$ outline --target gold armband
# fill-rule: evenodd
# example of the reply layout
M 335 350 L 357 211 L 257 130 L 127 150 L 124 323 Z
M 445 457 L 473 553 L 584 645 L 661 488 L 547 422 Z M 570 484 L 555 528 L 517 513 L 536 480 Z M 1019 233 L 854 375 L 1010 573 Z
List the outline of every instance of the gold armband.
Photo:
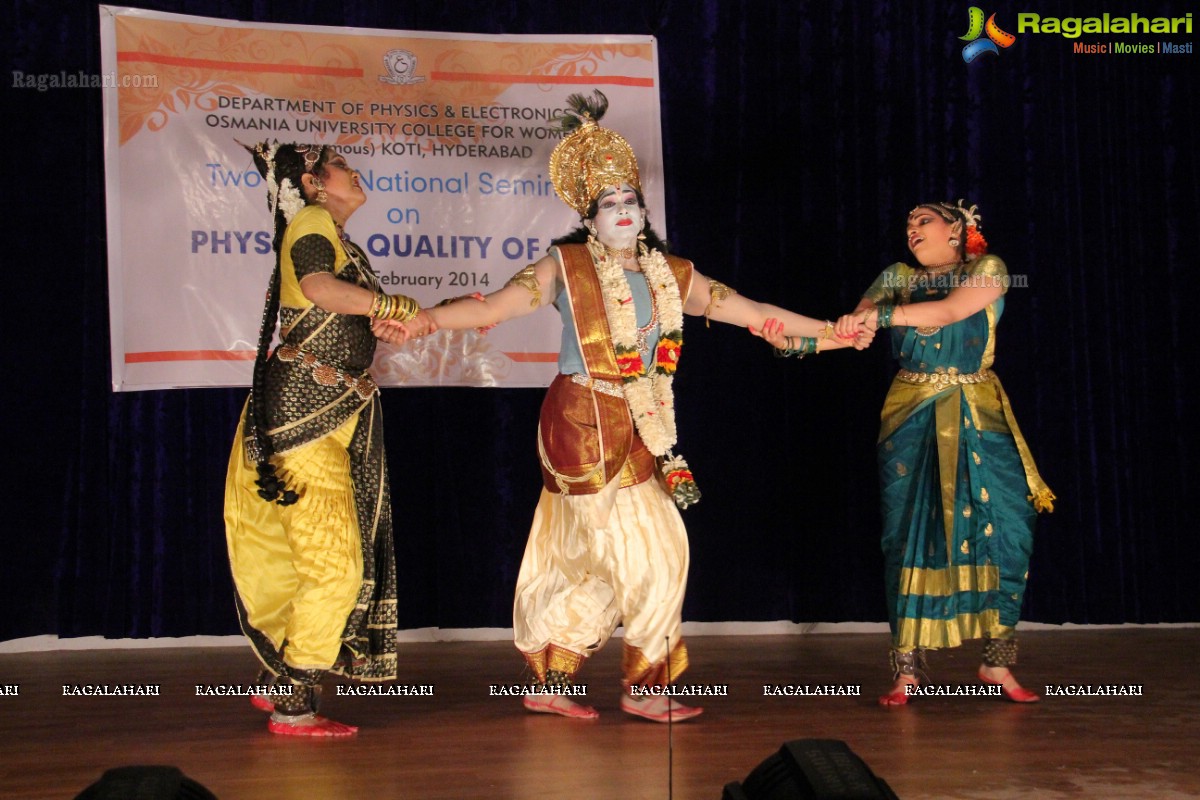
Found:
M 529 264 L 513 276 L 507 281 L 506 285 L 514 285 L 525 289 L 530 292 L 533 296 L 530 304 L 532 308 L 538 308 L 541 304 L 542 296 L 540 287 L 535 272 L 534 264 Z
M 401 294 L 389 295 L 382 292 L 377 292 L 368 315 L 374 319 L 406 322 L 414 318 L 421 310 L 417 302 L 412 298 Z
M 713 307 L 731 295 L 736 294 L 737 291 L 715 279 L 709 278 L 710 301 L 705 310 L 704 315 L 706 319 L 706 327 L 710 327 L 710 314 Z

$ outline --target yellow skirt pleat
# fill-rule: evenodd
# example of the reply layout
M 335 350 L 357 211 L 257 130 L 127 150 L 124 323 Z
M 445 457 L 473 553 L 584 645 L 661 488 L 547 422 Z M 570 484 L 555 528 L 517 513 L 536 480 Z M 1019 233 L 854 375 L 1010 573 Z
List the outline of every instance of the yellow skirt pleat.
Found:
M 257 495 L 255 463 L 247 461 L 242 443 L 244 419 L 237 432 L 227 474 L 225 508 L 227 542 L 234 583 L 251 626 L 262 633 L 281 652 L 287 665 L 300 669 L 328 669 L 336 659 L 347 620 L 356 603 L 362 580 L 362 553 L 347 449 L 358 421 L 357 414 L 331 434 L 274 459 L 278 474 L 301 491 L 301 498 L 291 507 L 265 502 Z

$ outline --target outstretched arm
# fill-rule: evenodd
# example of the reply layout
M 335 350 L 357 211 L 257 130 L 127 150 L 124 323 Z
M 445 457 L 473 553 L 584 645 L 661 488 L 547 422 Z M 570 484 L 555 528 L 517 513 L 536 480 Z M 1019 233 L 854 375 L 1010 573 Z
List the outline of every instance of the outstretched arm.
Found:
M 828 322 L 798 314 L 774 305 L 755 301 L 731 291 L 718 282 L 711 280 L 697 271 L 694 275 L 690 293 L 684 305 L 685 313 L 748 328 L 752 333 L 760 337 L 768 319 L 778 320 L 781 324 L 780 334 L 784 336 L 800 336 L 822 339 L 819 349 L 826 350 L 854 345 L 854 333 L 848 339 L 834 339 Z
M 427 310 L 437 329 L 457 330 L 471 328 L 486 328 L 514 318 L 524 316 L 552 302 L 557 293 L 559 268 L 558 262 L 551 254 L 515 274 L 502 289 L 485 296 L 480 300 L 473 298 L 460 298 L 450 303 Z

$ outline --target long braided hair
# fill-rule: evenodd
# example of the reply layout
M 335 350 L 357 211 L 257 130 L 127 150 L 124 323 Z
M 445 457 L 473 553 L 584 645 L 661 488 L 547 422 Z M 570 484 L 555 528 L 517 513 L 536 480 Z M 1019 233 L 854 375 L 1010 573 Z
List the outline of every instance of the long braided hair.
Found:
M 267 435 L 268 425 L 266 411 L 265 388 L 268 359 L 278 320 L 281 286 L 281 250 L 286 229 L 297 210 L 316 201 L 305 196 L 302 178 L 304 174 L 323 175 L 325 165 L 337 152 L 331 147 L 319 145 L 269 143 L 264 141 L 253 146 L 242 145 L 251 153 L 256 167 L 268 184 L 267 199 L 268 209 L 273 215 L 274 232 L 272 246 L 275 253 L 274 269 L 269 284 L 261 321 L 247 417 L 253 436 L 251 454 L 256 462 L 258 494 L 265 501 L 288 505 L 295 503 L 299 496 L 297 492 L 286 487 L 270 460 L 275 451 Z

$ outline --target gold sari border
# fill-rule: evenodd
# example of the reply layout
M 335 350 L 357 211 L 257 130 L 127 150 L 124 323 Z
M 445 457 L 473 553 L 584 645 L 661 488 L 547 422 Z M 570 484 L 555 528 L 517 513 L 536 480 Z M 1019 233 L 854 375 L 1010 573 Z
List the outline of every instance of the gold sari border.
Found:
M 997 377 L 996 384 L 1003 410 L 1016 444 L 1024 470 L 1030 494 L 1026 498 L 1033 503 L 1035 511 L 1053 513 L 1053 502 L 1057 497 L 1040 476 L 1027 443 L 1020 430 L 1007 395 Z
M 585 656 L 552 643 L 536 651 L 530 652 L 521 652 L 527 664 L 537 677 L 539 683 L 545 683 L 547 671 L 552 670 L 563 673 L 570 677 L 574 676 L 581 667 Z
M 998 609 L 988 609 L 978 613 L 961 614 L 952 619 L 942 620 L 919 618 L 904 618 L 898 621 L 893 646 L 898 652 L 906 652 L 915 648 L 934 649 L 960 646 L 964 640 L 986 638 L 1001 639 L 1012 638 L 1015 634 L 1015 626 L 1000 625 Z
M 675 681 L 689 666 L 688 654 L 685 642 L 680 638 L 669 652 L 669 656 L 651 665 L 641 648 L 624 643 L 622 657 L 622 668 L 623 682 L 626 687 L 638 685 L 643 686 L 665 686 Z
M 998 590 L 1000 581 L 999 567 L 993 564 L 980 566 L 966 565 L 958 565 L 945 568 L 924 568 L 906 567 L 901 570 L 899 586 L 901 596 L 916 596 L 947 597 L 962 592 L 972 591 L 981 592 Z
M 961 391 L 954 391 L 937 398 L 935 405 L 935 418 L 942 504 L 947 560 L 953 562 L 953 551 L 958 458 L 959 454 Z

